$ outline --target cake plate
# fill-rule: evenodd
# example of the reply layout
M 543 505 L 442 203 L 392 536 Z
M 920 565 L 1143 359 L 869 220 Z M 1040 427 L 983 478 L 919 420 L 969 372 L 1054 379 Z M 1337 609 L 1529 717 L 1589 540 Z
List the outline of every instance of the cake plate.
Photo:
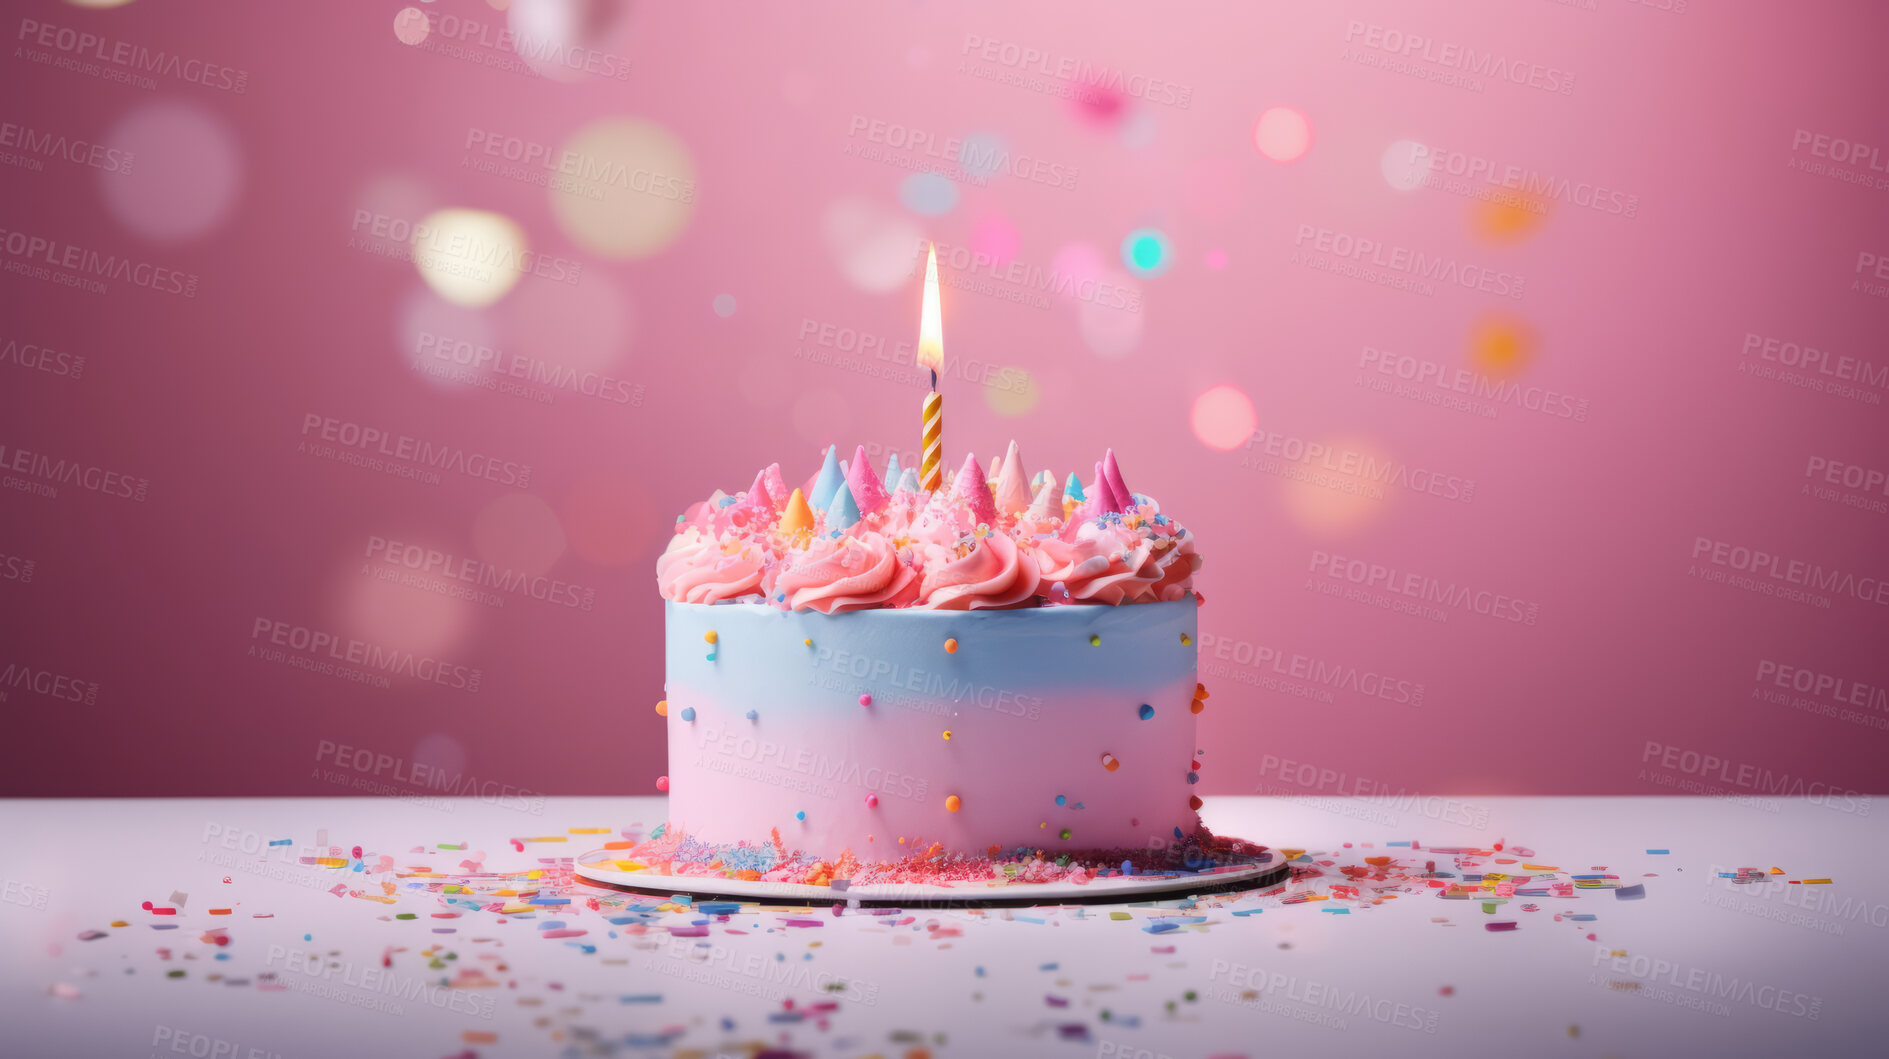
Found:
M 1076 903 L 1120 903 L 1180 896 L 1262 889 L 1284 882 L 1290 873 L 1284 857 L 1277 850 L 1268 850 L 1251 864 L 1229 865 L 1201 872 L 1141 874 L 1092 878 L 1084 885 L 1066 882 L 1023 883 L 982 880 L 939 883 L 888 883 L 838 887 L 708 876 L 680 876 L 661 873 L 650 868 L 623 870 L 607 850 L 590 850 L 576 859 L 573 872 L 580 881 L 604 888 L 649 895 L 715 899 L 735 898 L 778 903 L 825 905 L 856 902 L 861 906 L 994 907 Z

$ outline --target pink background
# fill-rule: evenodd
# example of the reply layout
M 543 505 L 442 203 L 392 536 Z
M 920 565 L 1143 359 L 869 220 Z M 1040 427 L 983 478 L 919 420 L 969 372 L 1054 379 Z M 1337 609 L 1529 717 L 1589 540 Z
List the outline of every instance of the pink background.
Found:
M 1712 581 L 1700 537 L 1870 578 L 1889 576 L 1889 493 L 1806 477 L 1813 460 L 1889 471 L 1889 380 L 1823 393 L 1779 378 L 1748 333 L 1889 366 L 1889 203 L 1889 122 L 1877 68 L 1888 20 L 1877 6 L 1541 2 L 1168 5 L 1100 14 L 1089 4 L 581 4 L 567 33 L 607 76 L 535 77 L 498 37 L 509 15 L 481 0 L 295 5 L 140 2 L 104 12 L 44 1 L 10 8 L 0 122 L 132 156 L 0 146 L 0 465 L 0 635 L 7 795 L 355 793 L 340 745 L 386 760 L 370 790 L 407 790 L 416 764 L 526 792 L 647 793 L 662 769 L 661 612 L 651 570 L 676 511 L 778 459 L 798 481 L 826 443 L 915 449 L 921 387 L 813 357 L 823 327 L 911 342 L 920 298 L 908 255 L 922 237 L 1017 263 L 943 296 L 947 355 L 1012 368 L 992 384 L 947 371 L 947 464 L 1018 441 L 1029 468 L 1085 469 L 1113 445 L 1132 489 L 1154 495 L 1202 540 L 1205 791 L 1581 793 L 1885 787 L 1889 608 L 1837 590 L 1824 607 Z M 576 284 L 529 274 L 484 308 L 452 304 L 400 259 L 362 251 L 362 213 L 415 221 L 446 207 L 500 213 Z M 477 169 L 469 138 L 514 136 L 559 150 L 595 120 L 654 122 L 680 147 L 622 156 L 694 201 L 614 189 L 582 225 L 559 219 L 575 195 Z M 526 487 L 451 472 L 426 485 L 298 450 L 311 413 L 490 457 Z M 553 401 L 429 378 L 419 335 L 447 335 L 608 378 L 607 398 L 538 385 Z M 1366 349 L 1564 396 L 1581 419 L 1465 395 L 1496 415 L 1360 386 Z M 1512 600 L 1532 624 L 1432 602 L 1444 621 L 1334 594 L 1322 552 Z M 552 600 L 496 590 L 496 604 L 378 579 L 377 537 L 556 581 Z M 443 662 L 448 686 L 402 673 L 370 686 L 271 657 L 259 620 Z M 980 180 L 946 161 L 954 203 L 897 161 L 862 156 L 879 124 L 1005 148 L 1016 169 Z M 1580 189 L 1521 209 L 1463 193 L 1492 185 L 1405 187 L 1395 141 Z M 1520 299 L 1443 281 L 1422 292 L 1361 278 L 1316 245 L 1320 229 L 1383 246 L 1377 273 L 1401 278 L 1402 250 L 1522 279 Z M 1465 500 L 1392 484 L 1364 497 L 1278 474 L 1265 447 L 1367 453 Z M 108 276 L 87 289 L 61 283 L 15 234 L 196 276 L 194 297 Z M 1054 268 L 1132 291 L 1138 312 L 1030 292 L 1026 277 Z M 1120 75 L 1132 94 L 1084 108 L 1046 90 L 1062 61 Z M 1305 116 L 1310 149 L 1281 162 L 1256 149 L 1255 123 L 1276 107 Z M 1212 449 L 1247 434 L 1238 416 L 1193 416 L 1196 397 L 1220 385 L 1251 398 L 1256 448 Z M 1161 275 L 1132 275 L 1120 246 L 1144 227 L 1164 233 L 1170 252 Z M 40 456 L 114 473 L 106 490 L 35 476 Z M 186 61 L 125 84 L 117 46 Z M 1799 696 L 1758 678 L 1796 667 L 1841 681 Z M 1302 695 L 1262 657 L 1341 674 Z M 1464 69 L 1463 49 L 1498 56 L 1534 86 Z M 596 243 L 611 230 L 651 251 L 629 259 Z M 120 474 L 148 481 L 143 501 L 110 494 Z M 1521 336 L 1521 357 L 1489 352 L 1490 333 Z M 61 29 L 106 41 L 75 54 Z

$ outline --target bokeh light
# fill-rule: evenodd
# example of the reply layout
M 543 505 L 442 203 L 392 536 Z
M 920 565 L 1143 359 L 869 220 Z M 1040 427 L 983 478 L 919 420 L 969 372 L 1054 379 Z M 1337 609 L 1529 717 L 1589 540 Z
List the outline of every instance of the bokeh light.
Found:
M 1254 127 L 1254 142 L 1259 151 L 1266 157 L 1276 162 L 1287 163 L 1296 161 L 1308 151 L 1312 141 L 1312 127 L 1305 115 L 1291 107 L 1275 107 L 1263 112 Z
M 394 34 L 399 41 L 410 46 L 417 46 L 425 42 L 431 32 L 426 12 L 417 7 L 408 6 L 397 12 L 393 22 Z
M 544 500 L 529 493 L 513 492 L 501 496 L 490 503 L 476 516 L 472 530 L 472 540 L 480 558 L 496 567 L 534 578 L 547 574 L 566 550 L 567 542 L 559 517 Z
M 389 649 L 436 657 L 452 652 L 472 627 L 475 606 L 445 593 L 436 593 L 424 587 L 362 575 L 359 561 L 352 558 L 335 573 L 343 587 L 341 623 L 347 635 Z M 401 541 L 448 554 L 464 553 L 445 542 L 406 534 Z
M 674 525 L 654 516 L 648 494 L 636 480 L 628 475 L 596 472 L 577 477 L 558 511 L 570 550 L 583 559 L 605 566 L 622 566 L 643 559 L 662 546 Z
M 621 287 L 606 283 L 564 284 L 538 281 L 525 285 L 494 313 L 507 353 L 526 356 L 550 364 L 587 372 L 612 373 L 624 360 L 633 321 Z M 573 399 L 579 395 L 567 388 L 561 392 Z
M 524 231 L 507 217 L 490 211 L 450 208 L 429 213 L 413 230 L 413 262 L 422 279 L 441 297 L 460 305 L 479 307 L 498 301 L 519 282 L 528 249 Z
M 1544 222 L 1549 211 L 1548 201 L 1518 192 L 1505 192 L 1500 201 L 1477 201 L 1471 206 L 1471 222 L 1474 233 L 1484 242 L 1499 245 L 1518 243 L 1532 236 Z
M 1107 265 L 1106 257 L 1095 247 L 1087 243 L 1070 243 L 1058 249 L 1051 261 L 1051 268 L 1058 280 L 1055 291 L 1059 296 L 1075 300 L 1080 289 L 1085 285 L 1100 279 Z
M 1411 140 L 1403 139 L 1392 142 L 1385 150 L 1380 160 L 1380 170 L 1386 182 L 1394 189 L 1401 191 L 1413 190 L 1422 186 L 1427 167 L 1427 151 L 1423 144 Z
M 958 162 L 960 168 L 967 176 L 977 180 L 985 180 L 1002 172 L 1003 163 L 1008 157 L 1008 149 L 1005 141 L 994 133 L 978 132 L 965 136 L 960 146 Z
M 1224 249 L 1215 248 L 1208 251 L 1204 257 L 1204 262 L 1207 268 L 1218 271 L 1224 269 L 1228 263 L 1228 255 Z
M 859 289 L 881 294 L 905 286 L 922 260 L 923 232 L 916 224 L 904 216 L 866 199 L 850 198 L 836 201 L 827 208 L 822 220 L 823 236 L 843 275 Z
M 1241 389 L 1228 383 L 1207 389 L 1195 398 L 1192 408 L 1190 420 L 1195 437 L 1210 448 L 1223 451 L 1235 449 L 1244 444 L 1257 427 L 1257 415 L 1252 401 Z
M 142 104 L 119 121 L 105 140 L 132 155 L 135 164 L 121 172 L 99 171 L 100 189 L 108 212 L 129 230 L 152 240 L 171 241 L 193 239 L 210 233 L 232 214 L 240 195 L 244 164 L 237 139 L 221 116 L 192 102 L 166 100 Z
M 1520 319 L 1505 315 L 1489 315 L 1478 319 L 1472 326 L 1469 338 L 1470 360 L 1475 369 L 1488 376 L 1502 378 L 1518 375 L 1527 369 L 1534 359 L 1537 343 L 1533 329 Z
M 1078 301 L 1078 328 L 1088 348 L 1097 355 L 1109 359 L 1124 357 L 1139 347 L 1145 326 L 1147 310 L 1146 300 L 1138 286 L 1125 274 L 1109 271 L 1100 275 L 1095 298 Z M 1127 307 L 1128 303 L 1136 307 L 1132 310 Z
M 1121 246 L 1121 257 L 1125 265 L 1135 274 L 1145 277 L 1159 276 L 1167 271 L 1171 265 L 1171 246 L 1166 235 L 1156 228 L 1141 228 L 1130 232 L 1123 240 Z
M 397 351 L 412 370 L 433 387 L 450 391 L 477 385 L 481 372 L 481 351 L 496 348 L 496 339 L 484 311 L 443 300 L 426 285 L 417 283 L 402 297 L 396 320 Z
M 1020 247 L 1020 236 L 1015 226 L 1005 217 L 998 215 L 982 217 L 974 227 L 971 239 L 971 246 L 974 252 L 983 255 L 993 263 L 1001 264 L 1015 257 Z
M 584 126 L 562 146 L 576 168 L 562 183 L 547 190 L 554 217 L 566 236 L 597 255 L 618 260 L 636 260 L 656 254 L 670 246 L 687 228 L 698 200 L 694 163 L 685 145 L 662 126 L 640 118 L 605 118 Z
M 923 216 L 939 216 L 950 212 L 957 204 L 959 196 L 957 186 L 948 178 L 937 172 L 919 172 L 908 175 L 901 181 L 899 195 L 901 202 L 908 209 Z
M 737 310 L 737 301 L 732 294 L 723 293 L 715 295 L 710 306 L 717 317 L 726 318 L 733 316 Z
M 1000 369 L 983 388 L 986 404 L 993 412 L 1006 417 L 1019 417 L 1027 414 L 1035 408 L 1041 398 L 1038 382 L 1027 370 L 1015 365 L 1009 365 Z
M 1281 480 L 1282 495 L 1289 515 L 1306 530 L 1323 534 L 1356 531 L 1378 520 L 1393 501 L 1391 491 L 1367 472 L 1383 465 L 1390 459 L 1376 444 L 1360 438 L 1335 438 L 1323 442 L 1333 457 L 1309 464 L 1285 463 L 1289 467 L 1300 467 L 1317 473 Z M 1358 453 L 1354 471 L 1346 473 L 1346 453 Z
M 514 51 L 541 75 L 556 81 L 573 81 L 579 78 L 618 21 L 624 6 L 621 0 L 512 0 L 505 8 Z

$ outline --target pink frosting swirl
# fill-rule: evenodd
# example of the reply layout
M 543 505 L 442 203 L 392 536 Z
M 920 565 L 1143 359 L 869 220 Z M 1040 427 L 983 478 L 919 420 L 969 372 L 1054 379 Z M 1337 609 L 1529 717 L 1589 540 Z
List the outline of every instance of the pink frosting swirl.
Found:
M 1011 608 L 1034 603 L 1040 587 L 1041 571 L 1035 558 L 1021 551 L 1016 541 L 1000 532 L 977 537 L 969 553 L 952 559 L 956 549 L 946 551 L 940 545 L 929 546 L 925 573 L 918 595 L 917 606 L 927 609 L 958 610 Z
M 1091 521 L 1080 524 L 1070 540 L 1047 538 L 1040 543 L 1038 552 L 1043 579 L 1063 585 L 1071 601 L 1117 605 L 1156 598 L 1154 591 L 1167 572 L 1155 558 L 1154 542 L 1115 522 Z
M 919 571 L 901 560 L 898 549 L 881 533 L 868 531 L 856 536 L 817 539 L 801 557 L 779 572 L 774 581 L 775 592 L 785 595 L 785 605 L 792 610 L 815 610 L 830 614 L 852 610 L 909 605 L 919 592 Z
M 667 599 L 678 602 L 714 603 L 760 592 L 763 570 L 770 556 L 757 544 L 730 538 L 725 544 L 694 526 L 687 526 L 673 538 L 656 565 L 659 591 Z

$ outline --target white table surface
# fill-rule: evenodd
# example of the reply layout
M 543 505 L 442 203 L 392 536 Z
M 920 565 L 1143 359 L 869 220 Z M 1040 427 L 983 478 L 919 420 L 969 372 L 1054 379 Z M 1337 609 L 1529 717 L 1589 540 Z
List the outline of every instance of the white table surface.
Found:
M 1137 906 L 914 910 L 892 917 L 817 910 L 818 927 L 781 926 L 791 912 L 744 910 L 695 938 L 671 936 L 701 915 L 658 913 L 638 932 L 582 905 L 521 916 L 469 909 L 449 920 L 439 895 L 400 890 L 393 906 L 329 891 L 338 881 L 376 894 L 394 876 L 301 864 L 324 828 L 329 844 L 451 872 L 469 854 L 434 847 L 464 841 L 490 871 L 519 870 L 598 847 L 609 835 L 576 835 L 516 852 L 507 840 L 658 823 L 659 798 L 552 798 L 537 813 L 471 799 L 20 800 L 0 803 L 2 1054 L 28 1056 L 393 1056 L 740 1053 L 757 1043 L 819 1055 L 1120 1056 L 1273 1055 L 1310 1048 L 1341 1055 L 1880 1055 L 1889 1036 L 1888 812 L 1783 799 L 1600 798 L 1306 799 L 1210 798 L 1202 815 L 1215 830 L 1349 864 L 1375 855 L 1456 872 L 1456 858 L 1384 843 L 1532 850 L 1526 861 L 1584 874 L 1597 865 L 1646 891 L 1639 901 L 1587 889 L 1570 898 L 1514 898 L 1487 915 L 1479 903 L 1440 899 L 1420 880 L 1373 883 L 1401 896 L 1377 903 L 1238 896 Z M 1734 887 L 1714 875 L 1744 865 L 1785 871 L 1756 886 Z M 1322 892 L 1349 881 L 1334 869 L 1286 888 Z M 492 983 L 455 989 L 433 984 L 474 966 Z M 1161 934 L 1142 929 L 1172 915 L 1206 917 Z M 422 951 L 436 944 L 457 956 L 435 971 Z M 174 918 L 142 909 L 169 905 L 174 891 L 188 896 Z M 834 1009 L 795 1021 L 792 1013 L 829 999 Z M 547 920 L 587 934 L 547 939 Z M 1480 871 L 1522 872 L 1484 859 Z

